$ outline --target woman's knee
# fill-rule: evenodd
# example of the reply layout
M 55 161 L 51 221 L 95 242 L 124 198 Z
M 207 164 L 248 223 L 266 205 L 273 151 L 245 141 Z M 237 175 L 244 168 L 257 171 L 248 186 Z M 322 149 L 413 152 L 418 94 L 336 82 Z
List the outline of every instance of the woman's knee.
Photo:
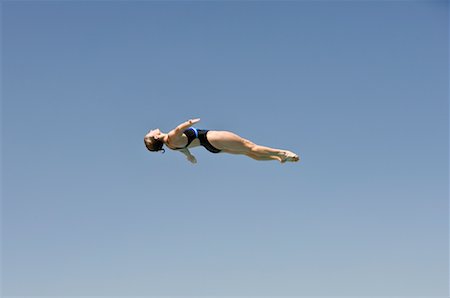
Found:
M 257 155 L 261 155 L 259 154 L 263 153 L 261 149 L 261 146 L 257 145 L 257 144 L 252 143 L 248 145 L 248 147 L 251 153 Z
M 249 154 L 257 156 L 259 155 L 260 151 L 258 147 L 259 147 L 258 145 L 250 141 L 246 140 L 243 141 L 243 146 Z

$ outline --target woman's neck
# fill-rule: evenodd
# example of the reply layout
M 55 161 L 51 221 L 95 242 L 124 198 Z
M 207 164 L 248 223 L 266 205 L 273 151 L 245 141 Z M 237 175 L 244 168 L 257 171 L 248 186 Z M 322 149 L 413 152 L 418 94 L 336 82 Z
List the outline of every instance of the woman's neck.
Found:
M 169 140 L 169 138 L 168 134 L 162 133 L 161 132 L 160 139 L 166 144 L 167 144 Z

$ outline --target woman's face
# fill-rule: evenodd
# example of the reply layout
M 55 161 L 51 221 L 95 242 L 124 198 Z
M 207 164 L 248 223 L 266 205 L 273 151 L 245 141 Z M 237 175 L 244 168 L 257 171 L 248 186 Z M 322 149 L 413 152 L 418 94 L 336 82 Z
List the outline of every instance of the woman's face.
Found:
M 156 130 L 151 130 L 148 134 L 149 137 L 156 137 L 157 140 L 157 138 L 161 133 L 160 129 L 154 129 Z

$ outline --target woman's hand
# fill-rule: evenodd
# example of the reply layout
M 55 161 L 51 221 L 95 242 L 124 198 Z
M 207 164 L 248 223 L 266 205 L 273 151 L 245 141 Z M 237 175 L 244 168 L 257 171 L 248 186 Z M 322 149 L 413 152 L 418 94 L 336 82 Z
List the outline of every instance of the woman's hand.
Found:
M 192 164 L 196 164 L 197 162 L 197 161 L 194 155 L 191 155 L 187 156 L 187 158 Z
M 185 155 L 187 160 L 191 162 L 192 164 L 196 164 L 197 162 L 196 158 L 195 157 L 195 156 L 190 153 L 189 149 L 185 148 L 181 149 L 178 151 Z
M 194 118 L 196 119 L 191 119 L 188 121 L 190 126 L 191 125 L 192 125 L 199 122 L 200 120 L 200 118 Z

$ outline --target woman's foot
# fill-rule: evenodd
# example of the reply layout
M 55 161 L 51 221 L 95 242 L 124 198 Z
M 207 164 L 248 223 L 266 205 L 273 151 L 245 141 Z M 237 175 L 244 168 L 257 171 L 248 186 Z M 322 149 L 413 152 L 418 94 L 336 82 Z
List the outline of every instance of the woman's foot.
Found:
M 284 151 L 281 156 L 280 162 L 282 163 L 289 162 L 298 162 L 299 160 L 299 156 L 296 154 L 292 152 L 288 151 Z

